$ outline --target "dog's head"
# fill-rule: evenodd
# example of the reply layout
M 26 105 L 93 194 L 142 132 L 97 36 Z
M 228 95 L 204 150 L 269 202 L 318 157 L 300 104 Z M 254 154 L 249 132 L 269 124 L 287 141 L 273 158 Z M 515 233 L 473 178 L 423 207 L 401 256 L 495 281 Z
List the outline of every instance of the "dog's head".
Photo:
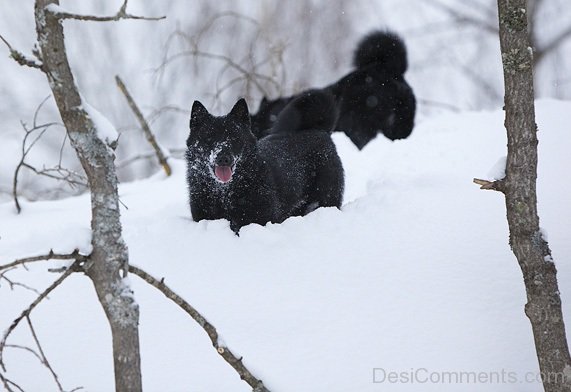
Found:
M 237 166 L 241 158 L 255 150 L 256 140 L 250 129 L 250 118 L 247 104 L 244 99 L 240 99 L 226 116 L 212 116 L 199 101 L 195 101 L 192 108 L 190 122 L 190 131 L 187 141 L 187 157 L 196 169 L 204 170 L 214 178 L 217 182 L 225 184 L 231 181 L 236 171 Z

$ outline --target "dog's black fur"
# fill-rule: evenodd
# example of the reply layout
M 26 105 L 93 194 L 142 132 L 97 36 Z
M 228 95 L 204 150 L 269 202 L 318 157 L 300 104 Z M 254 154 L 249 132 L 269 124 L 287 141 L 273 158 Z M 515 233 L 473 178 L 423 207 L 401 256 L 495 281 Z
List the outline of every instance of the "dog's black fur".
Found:
M 399 36 L 389 32 L 377 31 L 368 35 L 361 40 L 354 54 L 353 64 L 356 69 L 335 83 L 322 89 L 333 95 L 339 114 L 333 130 L 344 131 L 360 150 L 380 132 L 392 140 L 407 138 L 413 130 L 416 105 L 414 93 L 403 76 L 408 66 L 406 48 Z M 283 97 L 273 100 L 263 99 L 257 113 L 251 115 L 253 132 L 259 139 L 270 133 L 273 124 L 279 113 L 300 94 L 289 97 Z
M 304 215 L 321 206 L 341 207 L 344 184 L 344 176 L 341 162 L 328 132 L 335 122 L 336 106 L 331 94 L 316 91 L 303 94 L 293 100 L 278 116 L 272 135 L 259 140 L 251 133 L 249 112 L 245 100 L 239 100 L 228 115 L 218 117 L 210 115 L 200 102 L 194 101 L 190 122 L 190 132 L 187 142 L 186 160 L 191 213 L 195 221 L 206 219 L 228 219 L 232 228 L 237 234 L 242 226 L 252 223 L 265 224 L 269 222 L 279 223 L 291 216 Z

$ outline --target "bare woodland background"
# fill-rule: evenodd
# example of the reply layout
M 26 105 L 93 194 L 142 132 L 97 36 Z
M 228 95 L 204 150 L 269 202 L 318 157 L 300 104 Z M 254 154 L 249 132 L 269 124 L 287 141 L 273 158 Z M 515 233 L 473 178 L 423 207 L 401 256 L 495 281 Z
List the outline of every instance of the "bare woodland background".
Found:
M 501 106 L 503 98 L 495 0 L 477 0 L 466 2 L 455 0 L 359 0 L 235 1 L 161 1 L 139 0 L 129 5 L 134 14 L 167 15 L 167 20 L 151 24 L 128 21 L 121 23 L 96 23 L 66 22 L 66 42 L 73 71 L 86 100 L 110 119 L 122 132 L 118 150 L 119 178 L 124 181 L 144 177 L 157 168 L 150 160 L 130 160 L 150 151 L 132 113 L 114 81 L 115 74 L 122 77 L 164 147 L 176 150 L 182 148 L 186 137 L 188 109 L 193 99 L 200 99 L 220 113 L 239 96 L 245 95 L 254 110 L 262 96 L 274 97 L 308 87 L 326 85 L 351 69 L 351 55 L 356 42 L 371 29 L 388 28 L 402 34 L 408 46 L 410 66 L 407 77 L 419 100 L 419 121 L 432 112 L 491 109 Z M 571 6 L 567 0 L 534 0 L 529 2 L 532 41 L 536 51 L 536 96 L 571 99 Z M 50 93 L 41 73 L 25 70 L 6 56 L 1 56 L 0 94 L 8 98 L 0 108 L 0 156 L 21 146 L 24 133 L 20 121 L 30 124 L 35 110 Z M 35 38 L 32 0 L 12 1 L 2 0 L 0 22 L 4 36 L 15 48 L 31 50 Z M 64 128 L 51 127 L 26 159 L 39 169 L 58 166 L 63 145 L 62 166 L 76 171 L 79 165 L 65 138 Z M 51 198 L 80 190 L 23 170 L 20 176 L 19 191 L 28 199 Z M 118 1 L 90 2 L 65 2 L 64 7 L 72 12 L 105 15 L 114 13 L 119 5 Z M 17 163 L 4 160 L 0 162 L 0 199 L 10 199 L 12 176 Z M 53 101 L 49 100 L 39 113 L 38 122 L 60 121 Z M 28 73 L 26 78 L 18 77 L 23 71 Z

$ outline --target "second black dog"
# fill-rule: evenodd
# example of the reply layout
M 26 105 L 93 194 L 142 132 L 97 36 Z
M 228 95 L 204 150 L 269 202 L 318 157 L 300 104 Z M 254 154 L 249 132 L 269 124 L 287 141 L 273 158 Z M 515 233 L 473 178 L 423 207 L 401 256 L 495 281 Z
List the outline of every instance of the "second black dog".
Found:
M 413 91 L 404 78 L 404 74 L 408 66 L 406 48 L 402 40 L 394 33 L 378 31 L 366 36 L 359 44 L 354 54 L 353 63 L 356 69 L 335 83 L 322 89 L 332 94 L 339 114 L 333 130 L 344 132 L 360 150 L 380 133 L 392 140 L 407 138 L 413 130 L 416 107 L 416 101 Z M 273 100 L 263 99 L 257 113 L 252 115 L 252 130 L 259 139 L 270 133 L 274 121 L 291 100 L 299 96 L 299 94 L 291 97 L 284 97 Z

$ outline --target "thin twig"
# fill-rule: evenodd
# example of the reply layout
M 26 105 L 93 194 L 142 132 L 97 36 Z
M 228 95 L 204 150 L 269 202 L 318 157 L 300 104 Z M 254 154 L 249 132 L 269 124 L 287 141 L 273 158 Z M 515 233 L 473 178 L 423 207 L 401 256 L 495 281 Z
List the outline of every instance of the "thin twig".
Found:
M 12 344 L 7 344 L 6 343 L 5 348 L 12 348 L 21 350 L 26 351 L 30 353 L 36 357 L 40 362 L 42 361 L 41 357 L 36 351 L 29 347 L 20 345 Z
M 156 17 L 148 17 L 138 16 L 132 15 L 126 12 L 128 0 L 125 0 L 119 11 L 115 15 L 111 16 L 102 16 L 84 15 L 69 13 L 58 8 L 47 7 L 46 11 L 51 12 L 56 18 L 61 19 L 70 19 L 86 21 L 108 22 L 109 21 L 118 21 L 122 19 L 128 19 L 143 20 L 156 21 L 161 20 L 166 18 L 166 16 Z
M 88 185 L 86 181 L 84 176 L 79 173 L 73 171 L 69 169 L 62 167 L 59 165 L 49 168 L 38 169 L 34 167 L 27 163 L 22 163 L 21 166 L 26 168 L 38 175 L 43 176 L 60 181 L 64 181 L 72 188 L 77 186 L 82 187 L 87 187 Z M 58 173 L 58 175 L 52 174 L 53 172 Z
M 21 157 L 15 169 L 12 184 L 12 195 L 16 208 L 18 214 L 22 209 L 19 201 L 18 182 L 20 172 L 22 168 L 28 169 L 39 175 L 45 176 L 60 181 L 65 181 L 73 190 L 75 186 L 86 187 L 87 185 L 82 175 L 71 170 L 65 168 L 61 165 L 63 154 L 63 150 L 67 137 L 64 138 L 60 152 L 58 165 L 52 168 L 48 168 L 38 169 L 26 162 L 26 158 L 32 149 L 52 126 L 63 126 L 61 123 L 53 122 L 42 124 L 38 124 L 38 117 L 42 108 L 51 96 L 47 96 L 38 106 L 34 112 L 32 128 L 29 128 L 22 120 L 20 123 L 25 134 L 21 146 Z M 39 132 L 28 145 L 28 141 L 37 130 Z
M 225 62 L 226 65 L 234 69 L 246 77 L 249 77 L 250 79 L 260 92 L 265 93 L 265 90 L 257 79 L 265 81 L 273 85 L 277 88 L 279 88 L 279 84 L 271 77 L 253 72 L 247 70 L 229 57 L 224 55 L 206 52 L 198 49 L 193 49 L 180 52 L 164 59 L 163 61 L 155 71 L 161 71 L 172 62 L 178 59 L 190 56 L 191 57 L 201 57 Z
M 13 387 L 17 389 L 17 390 L 21 392 L 25 392 L 19 385 L 9 379 L 4 377 L 1 371 L 0 372 L 0 379 L 6 390 L 6 392 L 15 392 L 15 390 L 11 388 Z
M 18 199 L 18 178 L 20 170 L 25 164 L 25 159 L 30 150 L 33 146 L 43 135 L 47 131 L 51 125 L 46 123 L 44 126 L 35 127 L 29 130 L 23 122 L 21 124 L 25 132 L 25 135 L 22 142 L 21 154 L 21 158 L 15 169 L 13 179 L 12 193 L 18 215 L 21 211 L 21 206 Z M 26 148 L 26 144 L 27 140 L 34 131 L 39 129 L 43 129 L 40 132 L 38 137 Z
M 51 366 L 42 348 L 30 318 L 28 314 L 26 320 L 30 329 L 32 336 L 40 354 L 41 358 L 41 362 L 49 371 L 53 375 L 54 380 L 57 385 L 60 392 L 64 392 L 63 388 L 61 384 L 57 375 Z
M 137 118 L 145 135 L 147 140 L 153 148 L 159 162 L 163 168 L 167 176 L 172 175 L 172 170 L 168 162 L 168 157 L 165 157 L 163 151 L 158 144 L 155 137 L 143 115 L 120 77 L 116 74 L 115 78 L 117 85 L 125 97 L 131 109 Z
M 164 279 L 158 280 L 144 271 L 132 265 L 129 265 L 129 272 L 136 275 L 163 293 L 169 299 L 175 303 L 194 319 L 204 330 L 207 334 L 216 350 L 232 368 L 234 368 L 240 377 L 245 381 L 256 391 L 265 392 L 270 392 L 264 385 L 262 381 L 254 376 L 246 367 L 243 363 L 242 357 L 238 358 L 232 353 L 228 347 L 222 344 L 219 340 L 219 336 L 215 327 L 207 321 L 205 317 L 181 297 L 173 291 L 164 283 Z
M 49 293 L 59 286 L 71 273 L 80 271 L 83 260 L 76 260 L 67 270 L 46 289 L 34 301 L 14 320 L 10 326 L 4 333 L 1 341 L 0 342 L 0 366 L 5 373 L 6 369 L 3 359 L 3 354 L 7 339 L 23 318 L 28 317 L 33 310 L 41 301 L 47 297 Z
M 51 260 L 75 260 L 79 262 L 83 262 L 88 260 L 89 256 L 83 255 L 79 253 L 79 249 L 75 249 L 72 253 L 66 254 L 55 254 L 52 249 L 48 254 L 18 259 L 10 263 L 4 265 L 0 265 L 0 271 L 11 268 L 17 266 L 24 265 L 27 263 L 40 261 Z
M 37 294 L 40 294 L 40 292 L 32 287 L 29 286 L 25 284 L 19 282 L 15 282 L 10 279 L 6 276 L 6 273 L 17 267 L 12 267 L 0 273 L 0 279 L 2 279 L 6 281 L 10 287 L 11 290 L 14 290 L 14 287 L 21 287 Z

